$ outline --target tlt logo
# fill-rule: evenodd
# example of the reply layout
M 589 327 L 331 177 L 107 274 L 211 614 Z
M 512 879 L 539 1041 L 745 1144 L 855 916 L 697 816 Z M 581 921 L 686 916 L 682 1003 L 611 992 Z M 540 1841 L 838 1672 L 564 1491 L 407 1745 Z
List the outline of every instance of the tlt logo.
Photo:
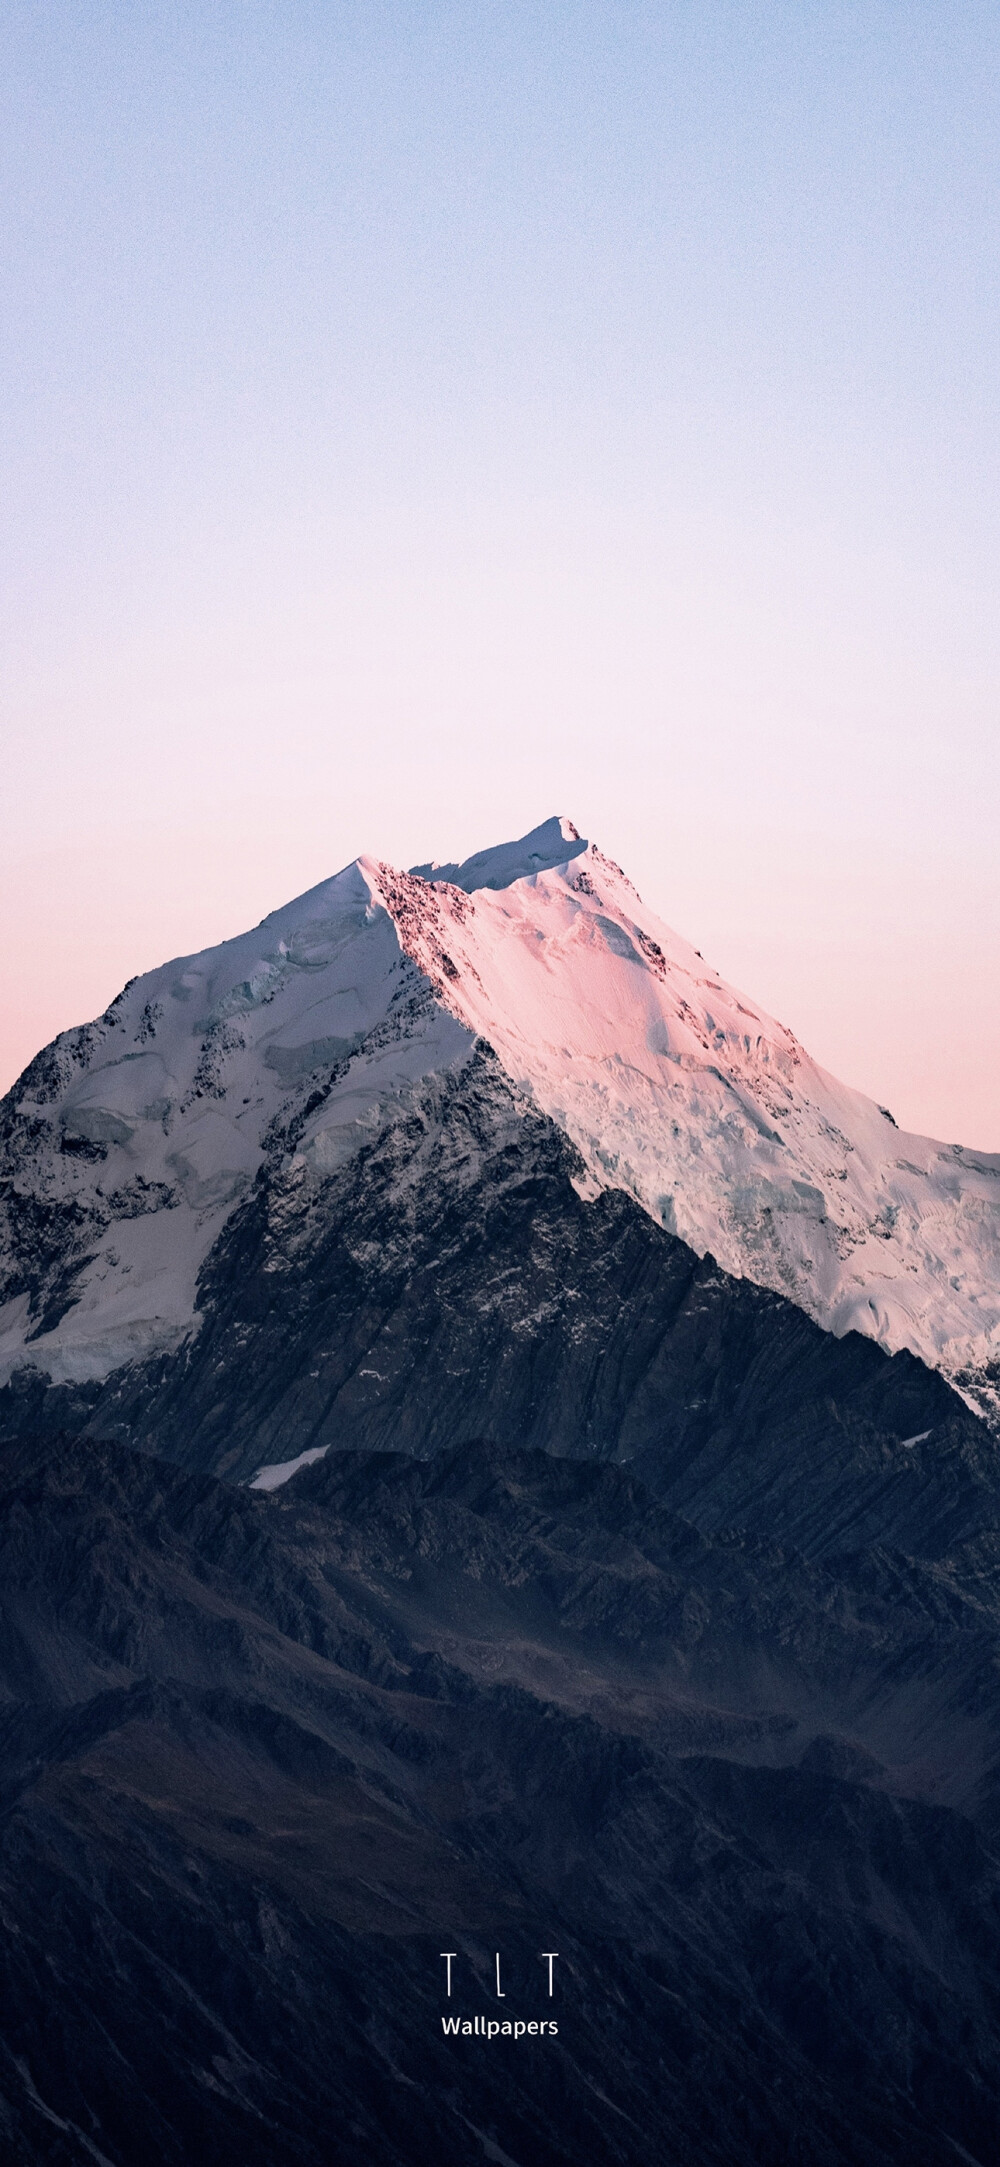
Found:
M 560 1952 L 540 1952 L 538 1961 L 548 1966 L 547 1981 L 549 1998 L 552 1998 L 554 1990 L 554 1964 Z M 446 1965 L 446 1990 L 449 1998 L 452 1993 L 452 1963 L 457 1960 L 458 1952 L 440 1952 L 441 1959 Z M 498 1999 L 506 1998 L 501 1982 L 501 1952 L 495 1952 L 496 1993 Z

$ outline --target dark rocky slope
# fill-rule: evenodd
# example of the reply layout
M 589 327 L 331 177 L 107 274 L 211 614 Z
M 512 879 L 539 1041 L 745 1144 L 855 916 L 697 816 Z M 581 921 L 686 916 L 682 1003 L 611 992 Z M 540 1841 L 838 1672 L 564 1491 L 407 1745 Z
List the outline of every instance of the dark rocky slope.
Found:
M 793 1305 L 698 1258 L 618 1190 L 584 1203 L 573 1147 L 512 1088 L 482 1044 L 464 1064 L 411 1097 L 338 1172 L 320 1178 L 296 1152 L 301 1110 L 272 1132 L 266 1164 L 208 1256 L 199 1285 L 201 1328 L 179 1351 L 88 1385 L 56 1386 L 24 1367 L 0 1403 L 0 1895 L 5 1929 L 0 2034 L 0 2155 L 18 2166 L 103 2161 L 113 2167 L 326 2167 L 607 2162 L 609 2167 L 853 2167 L 993 2161 L 1000 2132 L 999 1494 L 995 1440 L 937 1374 L 854 1335 L 834 1341 Z M 444 2039 L 448 2014 L 558 2020 L 557 2039 Z M 229 1484 L 319 1444 L 330 1453 L 270 1496 Z M 549 2005 L 537 1957 L 559 1950 L 558 1994 Z M 455 1997 L 444 2000 L 441 1949 L 458 1950 Z M 506 2001 L 493 1990 L 495 1950 L 503 1950 Z
M 662 1229 L 621 1190 L 584 1203 L 573 1185 L 580 1165 L 563 1134 L 514 1092 L 486 1047 L 382 1130 L 338 1173 L 319 1180 L 294 1154 L 296 1125 L 273 1136 L 270 1160 L 209 1255 L 199 1283 L 201 1330 L 178 1354 L 121 1369 L 101 1384 L 56 1388 L 24 1369 L 0 1396 L 0 1435 L 77 1431 L 136 1442 L 190 1466 L 240 1478 L 313 1447 L 402 1449 L 423 1456 L 488 1428 L 499 1444 L 631 1462 L 702 1527 L 755 1523 L 809 1551 L 886 1539 L 928 1553 L 976 1529 L 997 1490 L 997 1443 L 938 1374 L 854 1334 L 835 1341 L 789 1301 L 725 1274 Z
M 859 1548 L 810 1560 L 756 1532 L 702 1535 L 625 1469 L 471 1444 L 429 1460 L 362 1452 L 331 1456 L 268 1498 L 93 1439 L 10 1444 L 0 1456 L 0 1894 L 4 1923 L 0 2087 L 0 2147 L 12 2166 L 290 2167 L 609 2163 L 698 2167 L 992 2163 L 1000 2134 L 1000 1871 L 997 1830 L 998 1537 L 987 1529 L 936 1558 Z M 444 2039 L 440 2017 L 448 2013 L 557 2018 L 558 2039 Z M 560 1951 L 551 2005 L 537 1957 Z M 450 2005 L 438 1952 L 459 1951 Z M 494 1994 L 494 1950 L 503 1950 L 506 2002 Z

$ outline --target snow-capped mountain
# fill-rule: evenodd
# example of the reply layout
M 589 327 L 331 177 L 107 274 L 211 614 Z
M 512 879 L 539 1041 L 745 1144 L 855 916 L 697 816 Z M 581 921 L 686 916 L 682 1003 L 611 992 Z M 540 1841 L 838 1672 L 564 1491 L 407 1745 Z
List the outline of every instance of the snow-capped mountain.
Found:
M 792 1039 L 648 914 L 624 877 L 567 824 L 554 820 L 516 845 L 409 873 L 363 858 L 239 939 L 135 980 L 100 1018 L 40 1053 L 0 1109 L 0 1702 L 3 2160 L 303 2167 L 336 2151 L 346 2167 L 466 2167 L 472 2134 L 488 2157 L 556 2167 L 692 2156 L 748 2167 L 793 2156 L 853 2167 L 996 2157 L 998 2001 L 997 1439 L 919 1351 L 986 1397 L 997 1321 L 996 1168 L 898 1132 L 883 1112 L 818 1071 Z M 437 2026 L 480 2004 L 560 2023 L 559 2051 L 478 2051 Z M 542 1989 L 538 1949 L 560 1951 L 555 2002 Z M 455 1951 L 456 1999 L 442 1977 L 441 1948 Z
M 190 1350 L 203 1328 L 208 1283 L 217 1277 L 236 1225 L 269 1176 L 268 1238 L 292 1250 L 328 1196 L 343 1216 L 354 1174 L 395 1139 L 385 1195 L 394 1198 L 382 1245 L 415 1209 L 417 1175 L 471 1191 L 488 1156 L 496 1186 L 528 1135 L 562 1134 L 576 1192 L 586 1206 L 608 1191 L 624 1191 L 655 1224 L 736 1275 L 788 1297 L 836 1336 L 853 1329 L 942 1370 L 985 1413 L 1000 1409 L 1000 1160 L 900 1132 L 889 1113 L 820 1070 L 785 1028 L 733 989 L 643 905 L 626 876 L 568 822 L 554 818 L 522 839 L 460 863 L 401 871 L 366 856 L 266 919 L 255 931 L 132 980 L 97 1022 L 63 1034 L 33 1061 L 3 1105 L 0 1374 L 88 1388 Z

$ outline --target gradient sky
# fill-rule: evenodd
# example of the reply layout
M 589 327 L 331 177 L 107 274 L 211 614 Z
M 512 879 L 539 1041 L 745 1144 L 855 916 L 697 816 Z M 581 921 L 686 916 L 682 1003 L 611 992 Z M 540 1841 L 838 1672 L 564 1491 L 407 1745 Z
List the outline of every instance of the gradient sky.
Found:
M 563 810 L 629 870 L 648 902 L 792 1027 L 821 1061 L 919 1129 L 1000 1151 L 998 828 L 998 307 L 1000 10 L 968 0 L 572 4 L 151 0 L 8 0 L 0 18 L 0 366 L 4 852 L 0 1084 L 57 1030 L 99 1011 L 132 973 L 240 930 L 365 849 L 401 862 L 457 857 Z

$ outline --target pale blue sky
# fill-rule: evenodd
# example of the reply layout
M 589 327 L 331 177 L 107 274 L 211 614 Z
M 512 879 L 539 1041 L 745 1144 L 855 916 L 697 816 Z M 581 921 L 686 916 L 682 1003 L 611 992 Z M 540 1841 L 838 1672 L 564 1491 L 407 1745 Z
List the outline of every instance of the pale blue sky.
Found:
M 999 12 L 972 4 L 535 5 L 59 4 L 8 3 L 0 23 L 0 423 L 5 826 L 4 1081 L 52 1031 L 99 1008 L 131 972 L 236 930 L 365 848 L 402 861 L 455 856 L 563 810 L 630 869 L 647 899 L 796 1029 L 819 1058 L 916 1125 L 1000 1150 L 997 881 Z

